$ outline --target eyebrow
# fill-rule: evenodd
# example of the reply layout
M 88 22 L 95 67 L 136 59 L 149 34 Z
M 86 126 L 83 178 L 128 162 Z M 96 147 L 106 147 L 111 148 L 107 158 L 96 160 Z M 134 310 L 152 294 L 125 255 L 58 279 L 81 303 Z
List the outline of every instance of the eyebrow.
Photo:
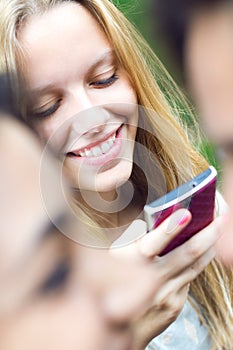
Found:
M 110 49 L 105 52 L 93 62 L 91 66 L 88 70 L 87 73 L 89 74 L 95 70 L 98 66 L 104 63 L 106 62 L 104 61 L 109 61 L 109 62 L 113 61 L 115 63 L 116 58 L 112 49 Z
M 110 50 L 107 50 L 96 59 L 91 65 L 87 71 L 87 75 L 89 75 L 99 66 L 104 63 L 108 61 L 113 61 L 114 65 L 115 64 L 116 58 L 113 49 L 108 49 Z M 52 83 L 45 86 L 46 87 L 41 87 L 30 90 L 33 96 L 42 95 L 53 90 L 58 90 L 57 86 L 54 84 Z
M 37 96 L 38 95 L 43 95 L 48 92 L 50 92 L 54 90 L 58 90 L 56 86 L 54 86 L 56 85 L 51 83 L 51 84 L 46 85 L 46 86 L 41 88 L 41 87 L 33 89 L 30 91 L 33 97 Z

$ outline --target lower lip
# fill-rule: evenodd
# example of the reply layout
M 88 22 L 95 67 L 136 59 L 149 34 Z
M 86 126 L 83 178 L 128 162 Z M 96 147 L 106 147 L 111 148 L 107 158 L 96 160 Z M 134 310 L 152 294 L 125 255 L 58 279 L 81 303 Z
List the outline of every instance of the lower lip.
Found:
M 91 157 L 81 157 L 73 155 L 69 156 L 72 160 L 81 162 L 83 165 L 96 166 L 101 166 L 111 161 L 116 160 L 116 159 L 120 154 L 122 148 L 123 140 L 123 126 L 121 126 L 117 133 L 116 137 L 113 144 L 110 149 L 106 153 L 99 156 Z

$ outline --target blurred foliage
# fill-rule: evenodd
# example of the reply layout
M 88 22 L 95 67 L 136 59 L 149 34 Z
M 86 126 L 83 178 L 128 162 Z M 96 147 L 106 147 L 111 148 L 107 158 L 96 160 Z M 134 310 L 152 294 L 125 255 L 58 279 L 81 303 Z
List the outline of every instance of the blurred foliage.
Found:
M 171 75 L 180 83 L 182 81 L 179 70 L 176 63 L 171 56 L 168 48 L 161 34 L 157 25 L 156 13 L 151 13 L 151 4 L 158 0 L 111 0 L 126 16 L 136 26 L 139 31 L 149 43 L 152 48 L 168 70 Z
M 216 152 L 214 145 L 207 141 L 208 140 L 203 139 L 202 143 L 199 146 L 199 151 L 204 155 L 207 160 L 208 158 L 209 163 L 213 165 L 215 167 L 219 174 L 221 173 L 220 166 L 219 162 L 217 161 Z
M 156 13 L 151 13 L 151 3 L 158 0 L 111 0 L 126 16 L 136 27 L 138 30 L 149 43 L 152 48 L 164 65 L 168 71 L 177 83 L 182 90 L 187 93 L 185 89 L 179 65 L 173 58 L 165 41 L 158 28 L 156 18 Z M 211 144 L 204 138 L 202 142 L 198 147 L 200 151 L 212 165 L 219 169 L 219 165 L 217 160 L 215 156 L 215 151 L 213 145 Z M 184 115 L 186 122 L 190 125 L 191 121 L 188 115 Z

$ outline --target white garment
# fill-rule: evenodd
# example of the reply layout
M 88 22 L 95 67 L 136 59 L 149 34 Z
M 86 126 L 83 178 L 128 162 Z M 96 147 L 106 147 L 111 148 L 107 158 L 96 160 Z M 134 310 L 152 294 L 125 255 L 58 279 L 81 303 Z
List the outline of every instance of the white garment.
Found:
M 147 347 L 146 350 L 210 350 L 212 346 L 212 342 L 210 337 L 208 331 L 205 326 L 201 324 L 197 314 L 188 300 L 186 302 L 180 314 L 176 320 L 163 332 L 152 340 Z

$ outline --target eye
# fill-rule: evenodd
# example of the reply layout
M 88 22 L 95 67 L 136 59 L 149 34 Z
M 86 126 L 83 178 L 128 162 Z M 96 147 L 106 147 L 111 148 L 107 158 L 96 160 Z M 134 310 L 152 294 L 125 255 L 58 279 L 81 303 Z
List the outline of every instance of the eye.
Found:
M 110 86 L 115 83 L 115 81 L 119 79 L 119 77 L 116 73 L 115 71 L 114 74 L 108 78 L 95 81 L 96 82 L 92 82 L 88 85 L 93 86 L 96 88 L 104 88 Z
M 41 118 L 45 118 L 50 116 L 54 114 L 60 106 L 62 101 L 62 99 L 58 99 L 53 105 L 46 109 L 37 111 L 34 111 L 34 116 L 39 119 Z
M 42 294 L 49 294 L 47 293 L 58 291 L 64 287 L 65 287 L 69 277 L 71 268 L 70 265 L 70 261 L 66 258 L 64 258 L 56 265 L 54 269 L 47 278 L 42 284 L 39 288 L 39 293 Z

